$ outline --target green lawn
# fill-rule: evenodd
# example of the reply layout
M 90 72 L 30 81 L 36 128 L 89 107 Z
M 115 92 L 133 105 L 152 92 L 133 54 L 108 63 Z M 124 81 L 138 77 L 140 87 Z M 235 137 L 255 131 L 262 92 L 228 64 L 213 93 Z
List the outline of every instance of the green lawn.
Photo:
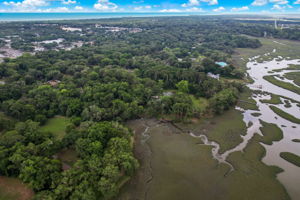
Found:
M 280 109 L 274 106 L 270 106 L 270 107 L 272 110 L 274 112 L 281 117 L 285 119 L 294 123 L 300 124 L 300 119 L 297 118 L 292 115 L 291 115 L 288 113 L 287 113 Z
M 70 125 L 70 122 L 68 118 L 61 116 L 55 116 L 55 117 L 48 120 L 44 126 L 42 126 L 40 130 L 44 132 L 50 132 L 54 134 L 58 139 L 62 139 L 64 137 L 66 128 L 69 123 Z
M 289 152 L 281 152 L 280 155 L 280 157 L 293 164 L 299 167 L 300 167 L 300 156 L 294 154 Z
M 289 90 L 298 94 L 300 94 L 300 88 L 290 83 L 277 80 L 274 76 L 264 76 L 263 78 L 273 84 L 279 87 Z

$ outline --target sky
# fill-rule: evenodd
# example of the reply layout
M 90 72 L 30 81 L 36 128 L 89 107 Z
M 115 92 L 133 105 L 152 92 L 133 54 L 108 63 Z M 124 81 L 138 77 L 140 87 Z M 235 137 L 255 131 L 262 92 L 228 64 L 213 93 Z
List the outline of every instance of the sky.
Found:
M 178 13 L 182 12 L 187 13 L 201 13 L 205 14 L 230 13 L 262 13 L 260 14 L 269 13 L 296 13 L 300 14 L 300 0 L 0 0 L 0 12 L 76 12 L 101 12 L 105 13 L 112 12 L 145 12 Z

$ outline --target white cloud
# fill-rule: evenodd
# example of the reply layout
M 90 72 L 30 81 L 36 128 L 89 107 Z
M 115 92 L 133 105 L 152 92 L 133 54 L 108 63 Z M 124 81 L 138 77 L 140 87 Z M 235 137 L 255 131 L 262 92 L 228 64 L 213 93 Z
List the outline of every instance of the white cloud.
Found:
M 267 4 L 268 2 L 268 0 L 256 0 L 250 5 L 257 6 L 262 6 Z
M 212 10 L 215 12 L 220 12 L 226 10 L 225 8 L 221 6 L 221 7 L 214 9 Z
M 199 0 L 190 0 L 186 3 L 182 4 L 182 7 L 187 7 L 196 6 L 200 5 L 200 4 Z
M 70 12 L 69 8 L 65 7 L 57 7 L 55 8 L 40 9 L 36 9 L 29 11 L 32 12 L 37 12 L 44 13 L 59 12 Z
M 242 6 L 244 7 L 235 8 L 235 7 L 231 9 L 231 11 L 236 12 L 249 10 L 249 7 L 247 6 Z
M 158 12 L 169 13 L 182 12 L 182 10 L 176 9 L 163 9 Z
M 255 6 L 263 6 L 269 3 L 277 4 L 281 5 L 285 5 L 289 3 L 289 1 L 287 0 L 254 0 L 254 2 L 250 5 Z M 300 0 L 297 0 L 295 3 L 298 1 L 299 5 L 300 4 Z
M 72 4 L 76 4 L 77 3 L 76 0 L 63 0 L 62 3 L 63 4 L 67 5 Z
M 285 7 L 283 7 L 277 4 L 275 4 L 274 6 L 273 4 L 272 10 L 284 10 Z
M 199 6 L 200 4 L 200 2 L 204 2 L 209 4 L 210 5 L 216 5 L 218 4 L 218 0 L 189 0 L 188 2 L 181 5 L 183 7 L 188 7 Z
M 201 8 L 195 7 L 191 7 L 193 8 L 189 8 L 184 11 L 188 12 L 203 12 L 205 11 Z
M 138 11 L 150 9 L 153 7 L 149 5 L 145 5 L 147 6 L 139 6 L 132 8 L 136 11 Z
M 271 4 L 272 3 L 279 4 L 284 5 L 282 4 L 286 4 L 290 3 L 286 0 L 269 0 Z
M 97 10 L 104 11 L 114 11 L 119 7 L 114 3 L 113 3 L 108 0 L 98 0 L 96 4 L 94 4 L 94 8 Z
M 300 0 L 298 0 L 293 3 L 295 4 L 300 4 Z
M 33 8 L 37 7 L 46 6 L 48 5 L 48 2 L 45 0 L 24 0 L 20 2 L 8 1 L 10 2 L 6 1 L 2 3 L 7 6 L 12 6 L 20 9 L 29 8 Z
M 77 10 L 81 10 L 85 9 L 81 6 L 75 6 L 75 8 L 73 9 Z
M 202 0 L 200 1 L 205 2 L 209 4 L 210 5 L 217 5 L 218 4 L 218 0 Z

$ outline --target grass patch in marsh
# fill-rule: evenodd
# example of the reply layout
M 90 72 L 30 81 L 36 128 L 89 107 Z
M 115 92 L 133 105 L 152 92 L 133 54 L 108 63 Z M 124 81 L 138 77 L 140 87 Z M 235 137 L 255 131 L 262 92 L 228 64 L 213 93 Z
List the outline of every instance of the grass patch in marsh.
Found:
M 271 70 L 274 72 L 281 72 L 285 70 L 300 70 L 300 65 L 297 65 L 291 64 L 286 68 Z
M 134 177 L 124 188 L 121 193 L 120 200 L 141 199 L 145 199 L 146 194 L 148 199 L 170 199 L 174 200 L 191 199 L 221 199 L 225 200 L 240 199 L 265 199 L 280 200 L 289 198 L 284 188 L 276 178 L 276 174 L 283 171 L 276 167 L 268 166 L 260 161 L 265 154 L 265 150 L 260 143 L 260 137 L 251 140 L 244 152 L 235 152 L 229 157 L 229 161 L 234 165 L 235 169 L 234 171 L 224 176 L 228 171 L 229 167 L 223 164 L 219 164 L 212 156 L 210 146 L 201 145 L 202 141 L 198 138 L 194 138 L 185 133 L 178 134 L 174 133 L 174 129 L 168 124 L 162 124 L 157 127 L 154 123 L 147 133 L 151 136 L 144 145 L 142 149 L 149 149 L 150 153 L 145 153 L 144 157 L 150 156 L 151 168 L 146 168 L 143 161 L 137 175 L 151 175 L 144 178 L 141 176 Z M 135 125 L 136 134 L 141 134 L 145 129 L 140 119 Z M 190 126 L 185 124 L 180 124 L 181 129 L 190 130 Z M 224 124 L 220 123 L 213 124 L 217 129 L 221 130 Z M 135 143 L 140 146 L 140 140 Z M 226 117 L 230 117 L 226 111 Z M 210 128 L 206 133 L 210 134 Z M 142 151 L 138 151 L 139 157 Z M 199 122 L 201 127 L 203 122 Z
M 287 113 L 284 111 L 274 106 L 270 106 L 270 107 L 274 113 L 275 113 L 281 117 L 291 122 L 295 123 L 300 124 L 300 119 L 297 118 L 292 115 L 291 115 L 288 113 Z
M 282 102 L 280 98 L 280 96 L 273 94 L 271 94 L 271 99 L 268 100 L 264 99 L 259 101 L 263 103 L 276 104 L 282 104 Z
M 257 117 L 261 116 L 261 113 L 251 113 L 252 116 Z
M 65 117 L 61 116 L 56 116 L 48 120 L 44 126 L 41 126 L 40 130 L 44 132 L 50 132 L 54 134 L 57 138 L 58 139 L 62 139 L 64 137 L 66 128 L 70 123 L 69 119 Z
M 300 94 L 300 88 L 290 83 L 285 82 L 277 80 L 274 76 L 264 76 L 263 78 L 273 84 L 277 86 L 288 90 L 294 92 L 298 94 Z
M 261 162 L 261 160 L 265 155 L 266 152 L 264 148 L 260 143 L 262 138 L 258 134 L 254 134 L 256 135 L 251 139 L 246 147 L 243 152 L 240 151 L 232 153 L 228 158 L 228 161 L 233 165 L 235 169 L 226 179 L 232 180 L 232 184 L 228 186 L 233 189 L 228 191 L 231 198 L 227 199 L 275 199 L 279 200 L 286 199 L 290 199 L 285 189 L 279 182 L 275 176 L 283 170 L 279 168 L 274 166 L 268 166 Z M 264 188 L 265 185 L 269 188 Z M 247 187 L 248 189 L 242 188 Z M 274 193 L 276 189 L 276 194 Z M 252 195 L 251 190 L 253 193 Z
M 300 72 L 290 72 L 288 73 L 287 73 L 283 76 L 286 78 L 294 81 L 294 83 L 298 85 L 300 88 Z M 300 67 L 299 68 L 300 70 Z
M 262 143 L 270 145 L 274 142 L 272 141 L 280 141 L 283 137 L 283 133 L 281 129 L 275 124 L 268 123 L 261 120 L 260 121 L 262 125 L 264 126 L 260 128 L 260 129 L 263 135 L 263 137 L 261 136 L 259 136 Z
M 294 154 L 289 152 L 281 152 L 280 155 L 280 157 L 289 162 L 299 167 L 300 167 L 300 156 Z
M 236 110 L 233 108 L 222 114 L 209 119 L 203 119 L 196 123 L 187 124 L 183 126 L 189 127 L 187 128 L 195 133 L 207 135 L 208 139 L 216 142 L 220 144 L 220 151 L 221 153 L 234 147 L 243 141 L 242 140 L 241 135 L 245 135 L 247 127 L 243 120 L 243 115 L 242 117 L 241 112 Z
M 248 88 L 246 88 L 244 92 L 240 94 L 239 99 L 237 106 L 242 108 L 246 110 L 259 110 L 255 100 L 251 98 L 252 95 L 252 91 Z

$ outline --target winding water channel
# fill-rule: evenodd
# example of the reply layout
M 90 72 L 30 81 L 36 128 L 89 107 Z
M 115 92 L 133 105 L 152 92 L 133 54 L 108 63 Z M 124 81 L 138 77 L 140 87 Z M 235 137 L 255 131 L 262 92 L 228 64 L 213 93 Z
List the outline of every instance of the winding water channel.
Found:
M 290 152 L 300 156 L 300 144 L 292 141 L 294 139 L 300 139 L 300 125 L 291 122 L 279 116 L 272 111 L 269 106 L 273 104 L 263 103 L 260 100 L 271 98 L 270 93 L 282 96 L 281 101 L 288 101 L 291 107 L 286 108 L 283 103 L 275 106 L 300 119 L 300 109 L 295 102 L 291 102 L 291 99 L 300 102 L 300 95 L 277 86 L 263 79 L 264 76 L 271 75 L 276 75 L 282 77 L 285 73 L 298 71 L 300 70 L 282 70 L 278 72 L 272 70 L 288 68 L 287 67 L 292 64 L 300 65 L 300 59 L 292 60 L 287 60 L 280 58 L 275 59 L 261 63 L 259 63 L 255 60 L 260 56 L 252 57 L 247 64 L 247 74 L 253 79 L 253 83 L 249 84 L 248 87 L 253 90 L 259 90 L 270 94 L 253 94 L 252 98 L 255 100 L 259 110 L 245 110 L 236 106 L 236 109 L 242 111 L 243 115 L 243 119 L 247 126 L 247 135 L 241 136 L 244 141 L 232 149 L 231 149 L 221 154 L 218 153 L 220 147 L 218 143 L 209 141 L 205 135 L 196 135 L 190 132 L 190 136 L 202 138 L 203 144 L 213 146 L 212 151 L 213 157 L 222 163 L 228 164 L 232 170 L 234 170 L 230 164 L 226 160 L 231 153 L 238 151 L 243 151 L 246 146 L 255 133 L 261 134 L 260 129 L 262 126 L 260 120 L 270 123 L 277 124 L 279 128 L 283 131 L 283 139 L 270 145 L 262 144 L 266 150 L 266 154 L 262 161 L 268 165 L 277 166 L 284 170 L 282 173 L 278 174 L 277 178 L 285 187 L 291 198 L 295 200 L 299 199 L 300 193 L 299 187 L 300 179 L 300 168 L 286 161 L 280 157 L 280 152 Z M 252 113 L 260 113 L 260 115 L 253 116 Z M 292 83 L 294 82 L 284 79 L 283 81 Z

